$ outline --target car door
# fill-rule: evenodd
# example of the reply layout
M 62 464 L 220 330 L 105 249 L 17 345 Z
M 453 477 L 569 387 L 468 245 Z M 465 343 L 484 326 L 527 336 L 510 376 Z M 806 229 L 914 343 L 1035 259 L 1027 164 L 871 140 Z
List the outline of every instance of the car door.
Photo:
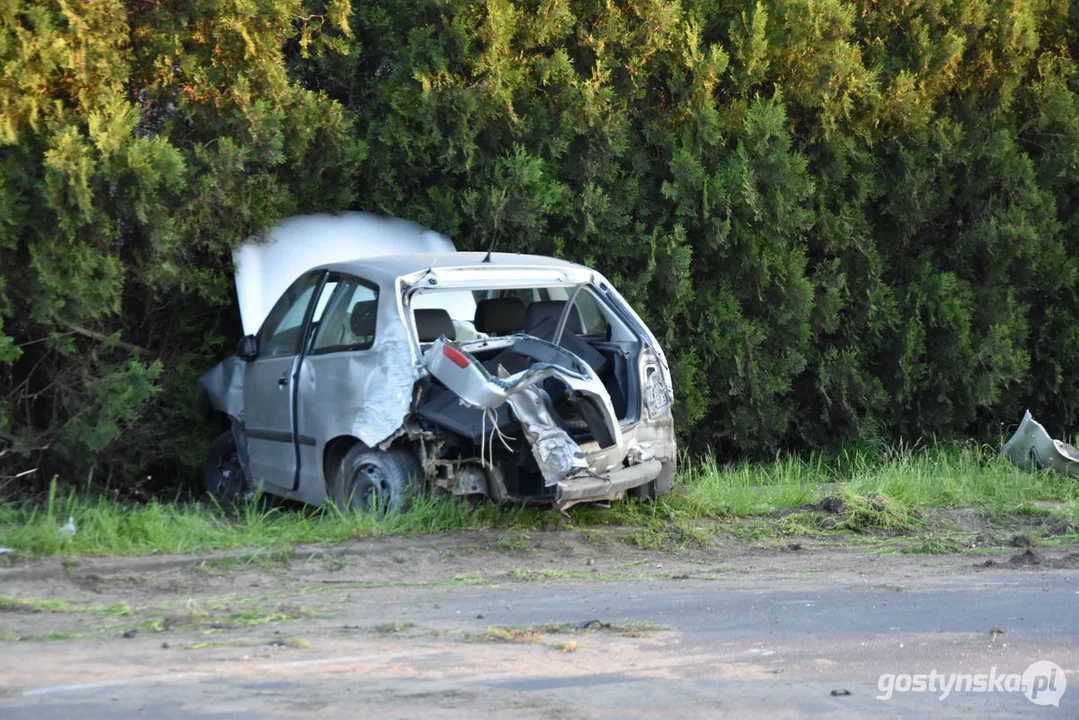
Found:
M 365 388 L 370 375 L 379 373 L 377 351 L 374 346 L 378 311 L 378 285 L 353 276 L 331 273 L 324 286 L 312 322 L 312 339 L 307 349 L 299 372 L 297 408 L 297 439 L 311 441 L 300 444 L 300 488 L 322 486 L 321 451 L 326 440 L 327 429 L 333 426 L 351 433 L 352 420 L 361 414 L 365 403 Z
M 324 271 L 315 271 L 302 276 L 293 283 L 273 307 L 258 333 L 257 356 L 246 366 L 244 384 L 244 420 L 248 443 L 251 476 L 256 485 L 265 484 L 292 490 L 299 469 L 295 432 L 295 382 L 300 356 L 314 297 L 323 279 Z

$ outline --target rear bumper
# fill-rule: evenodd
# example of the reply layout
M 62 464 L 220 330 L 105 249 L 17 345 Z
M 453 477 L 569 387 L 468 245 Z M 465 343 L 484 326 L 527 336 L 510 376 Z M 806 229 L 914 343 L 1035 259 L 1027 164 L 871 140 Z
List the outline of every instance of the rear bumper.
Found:
M 632 466 L 616 469 L 604 475 L 584 475 L 566 479 L 557 483 L 556 503 L 558 507 L 564 509 L 579 502 L 614 500 L 622 496 L 627 490 L 638 487 L 657 478 L 662 470 L 662 464 L 659 460 L 651 459 Z

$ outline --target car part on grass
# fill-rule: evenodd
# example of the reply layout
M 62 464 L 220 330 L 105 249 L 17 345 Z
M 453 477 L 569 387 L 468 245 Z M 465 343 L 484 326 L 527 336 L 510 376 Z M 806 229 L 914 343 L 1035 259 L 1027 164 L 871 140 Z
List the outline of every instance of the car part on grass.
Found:
M 241 472 L 237 478 L 215 443 L 212 482 L 217 494 L 228 494 L 234 485 L 317 505 L 329 500 L 346 507 L 400 507 L 416 478 L 455 495 L 504 501 L 547 501 L 564 508 L 578 502 L 657 497 L 671 489 L 676 459 L 670 371 L 656 339 L 625 300 L 594 270 L 552 258 L 492 252 L 489 263 L 481 253 L 429 252 L 375 256 L 381 252 L 409 252 L 446 239 L 408 222 L 363 222 L 367 237 L 337 233 L 329 244 L 291 231 L 311 225 L 309 217 L 301 223 L 282 222 L 287 242 L 272 232 L 269 244 L 249 243 L 238 255 L 237 287 L 246 331 L 258 330 L 240 340 L 235 354 L 199 378 L 195 405 L 227 418 Z
M 1017 430 L 1004 446 L 1003 452 L 1015 465 L 1023 469 L 1050 468 L 1068 477 L 1079 478 L 1079 451 L 1073 446 L 1052 438 L 1042 425 L 1035 421 L 1028 409 L 1025 414 Z

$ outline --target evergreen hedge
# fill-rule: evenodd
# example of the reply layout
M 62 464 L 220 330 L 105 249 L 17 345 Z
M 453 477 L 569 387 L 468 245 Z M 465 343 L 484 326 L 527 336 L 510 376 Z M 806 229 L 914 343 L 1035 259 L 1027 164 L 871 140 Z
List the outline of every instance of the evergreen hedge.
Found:
M 96 479 L 133 493 L 194 476 L 210 431 L 192 416 L 188 403 L 194 379 L 231 349 L 239 332 L 230 272 L 230 247 L 285 215 L 352 208 L 412 218 L 452 236 L 460 248 L 481 248 L 496 233 L 500 249 L 558 255 L 599 268 L 639 307 L 673 359 L 679 429 L 691 447 L 714 447 L 721 457 L 829 447 L 870 437 L 997 437 L 1029 407 L 1055 431 L 1079 431 L 1079 78 L 1076 68 L 1079 10 L 1064 0 L 768 0 L 754 4 L 701 0 L 570 1 L 324 0 L 0 0 L 0 434 L 7 442 L 0 477 L 38 466 L 37 478 Z M 0 482 L 0 493 L 28 487 L 22 480 Z

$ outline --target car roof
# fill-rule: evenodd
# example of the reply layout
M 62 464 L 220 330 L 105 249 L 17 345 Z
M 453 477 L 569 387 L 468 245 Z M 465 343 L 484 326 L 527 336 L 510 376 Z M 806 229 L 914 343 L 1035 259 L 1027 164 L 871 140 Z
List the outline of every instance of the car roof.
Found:
M 378 256 L 324 265 L 315 268 L 345 273 L 380 282 L 392 281 L 397 278 L 432 268 L 471 268 L 480 269 L 497 267 L 504 270 L 509 267 L 534 268 L 584 268 L 579 264 L 551 257 L 534 255 L 492 252 L 490 264 L 484 262 L 487 252 L 433 252 Z

